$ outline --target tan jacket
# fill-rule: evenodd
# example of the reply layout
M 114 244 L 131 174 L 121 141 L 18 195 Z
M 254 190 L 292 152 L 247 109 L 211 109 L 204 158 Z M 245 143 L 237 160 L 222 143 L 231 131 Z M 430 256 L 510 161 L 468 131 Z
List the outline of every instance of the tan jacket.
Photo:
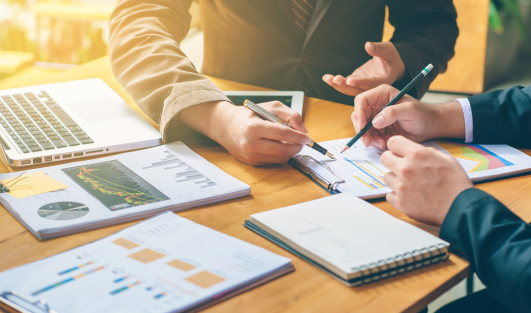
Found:
M 451 0 L 317 0 L 306 37 L 302 39 L 296 33 L 291 11 L 291 0 L 201 0 L 201 13 L 205 42 L 203 74 L 280 90 L 304 90 L 306 95 L 342 103 L 353 104 L 353 98 L 339 93 L 322 81 L 323 74 L 341 74 L 346 76 L 371 58 L 364 50 L 365 41 L 382 41 L 385 7 L 389 5 L 390 21 L 396 28 L 393 40 L 406 66 L 407 72 L 404 82 L 397 82 L 396 87 L 415 76 L 429 63 L 436 65 L 429 77 L 417 85 L 412 95 L 422 96 L 438 73 L 445 71 L 447 62 L 454 54 L 453 48 L 458 34 L 455 10 Z M 179 112 L 191 106 L 212 101 L 228 100 L 212 82 L 197 72 L 193 65 L 180 49 L 179 44 L 188 32 L 191 18 L 188 12 L 192 0 L 122 0 L 113 13 L 110 22 L 111 37 L 109 46 L 112 67 L 116 77 L 143 110 L 160 125 L 164 142 L 181 140 L 192 133 L 179 122 Z

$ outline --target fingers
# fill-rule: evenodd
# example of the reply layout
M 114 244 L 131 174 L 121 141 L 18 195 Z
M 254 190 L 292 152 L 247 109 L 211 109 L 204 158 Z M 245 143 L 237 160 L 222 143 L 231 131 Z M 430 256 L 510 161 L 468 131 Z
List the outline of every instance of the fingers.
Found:
M 242 150 L 250 155 L 255 154 L 265 155 L 275 157 L 289 157 L 300 152 L 304 145 L 277 141 L 266 139 L 261 139 L 247 142 L 242 145 Z
M 382 155 L 380 160 L 383 165 L 391 170 L 391 171 L 396 172 L 399 166 L 403 160 L 403 158 L 397 155 L 390 151 L 385 151 Z
M 371 115 L 371 108 L 366 106 L 360 107 L 355 106 L 354 111 L 351 116 L 351 119 L 355 128 L 356 132 L 357 133 L 366 126 L 367 122 Z M 373 141 L 372 136 L 374 132 L 372 129 L 364 134 L 361 138 L 362 142 L 364 143 L 365 147 L 369 147 Z
M 401 157 L 405 157 L 407 155 L 413 155 L 417 153 L 417 152 L 425 147 L 406 138 L 402 136 L 394 136 L 389 139 L 387 143 L 388 149 L 394 154 Z
M 346 79 L 345 83 L 347 86 L 359 88 L 359 89 L 364 91 L 372 89 L 389 82 L 389 78 L 382 76 L 373 76 L 369 77 L 364 75 L 365 76 L 361 76 L 356 73 L 351 75 Z
M 311 139 L 304 133 L 282 125 L 273 123 L 266 121 L 258 120 L 253 123 L 248 124 L 246 131 L 252 133 L 256 137 L 263 139 L 263 138 L 278 141 L 286 142 L 295 144 L 302 145 L 309 143 Z
M 378 57 L 386 60 L 393 61 L 398 54 L 396 48 L 393 43 L 389 42 L 367 42 L 365 45 L 365 49 L 368 54 L 374 57 Z
M 271 113 L 279 118 L 284 122 L 289 124 L 294 128 L 304 133 L 308 133 L 308 131 L 304 125 L 302 120 L 302 116 L 297 112 L 291 109 L 279 101 L 274 101 L 270 102 L 264 103 L 259 104 Z
M 341 75 L 335 76 L 328 74 L 327 74 L 323 76 L 323 81 L 324 81 L 332 87 L 338 91 L 347 95 L 354 96 L 356 96 L 361 93 L 365 91 L 364 89 L 361 89 L 354 86 L 349 86 L 345 84 L 346 79 L 342 76 Z
M 373 126 L 378 129 L 387 127 L 400 120 L 413 120 L 418 114 L 417 106 L 411 102 L 407 102 L 398 104 L 388 107 L 383 110 L 374 118 L 373 122 Z
M 395 173 L 391 172 L 389 172 L 385 174 L 384 179 L 384 183 L 396 193 L 400 188 L 398 187 L 401 183 L 400 180 Z

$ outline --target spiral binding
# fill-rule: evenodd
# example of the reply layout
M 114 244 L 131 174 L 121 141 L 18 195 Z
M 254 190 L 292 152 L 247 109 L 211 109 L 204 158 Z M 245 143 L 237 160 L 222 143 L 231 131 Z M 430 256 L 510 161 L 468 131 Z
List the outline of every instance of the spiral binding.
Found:
M 353 283 L 356 286 L 373 282 L 400 274 L 409 271 L 440 262 L 448 259 L 448 244 L 440 244 L 431 246 L 392 257 L 385 260 L 381 260 L 357 267 L 353 267 L 352 269 L 356 274 L 350 280 L 360 278 L 362 279 L 358 282 Z

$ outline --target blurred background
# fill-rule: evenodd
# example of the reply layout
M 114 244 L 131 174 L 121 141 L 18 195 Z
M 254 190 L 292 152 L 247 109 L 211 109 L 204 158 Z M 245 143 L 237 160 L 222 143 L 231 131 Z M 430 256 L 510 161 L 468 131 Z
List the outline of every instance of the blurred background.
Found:
M 107 56 L 108 28 L 108 20 L 117 0 L 0 0 L 0 90 L 17 86 L 42 84 L 47 78 L 84 63 Z M 434 91 L 427 93 L 422 100 L 432 102 L 453 101 L 460 96 L 516 85 L 531 86 L 531 0 L 454 0 L 459 15 L 458 23 L 461 33 L 456 46 L 456 57 L 450 62 L 449 71 L 432 85 Z M 201 69 L 203 58 L 203 36 L 200 23 L 200 2 L 195 0 L 190 9 L 192 20 L 190 30 L 187 37 L 181 44 L 182 49 L 192 61 L 198 70 Z M 430 304 L 430 312 L 447 303 L 472 291 L 484 288 L 480 281 L 474 276 L 458 285 Z M 393 28 L 386 24 L 384 39 L 388 39 L 392 36 Z
M 6 80 L 15 80 L 19 77 L 25 80 L 30 79 L 27 85 L 35 84 L 49 76 L 76 66 L 107 55 L 108 29 L 108 20 L 118 0 L 0 0 L 0 84 L 6 84 Z M 199 11 L 199 4 L 194 2 L 190 10 L 193 17 L 190 33 L 190 37 L 200 32 Z M 199 45 L 193 43 L 190 54 L 194 56 L 194 60 L 202 61 L 202 35 L 196 38 L 200 39 Z
M 56 73 L 107 55 L 108 27 L 108 20 L 117 0 L 0 0 L 0 88 L 6 79 L 17 79 L 17 74 L 25 79 L 31 78 L 28 84 L 38 81 Z M 488 37 L 486 49 L 484 76 L 481 82 L 485 91 L 515 81 L 529 82 L 527 73 L 531 71 L 531 0 L 491 0 L 488 14 Z M 198 69 L 202 68 L 203 40 L 200 23 L 199 1 L 195 0 L 190 9 L 193 18 L 189 35 L 181 45 Z M 456 6 L 462 5 L 465 1 L 455 0 Z M 471 92 L 460 93 L 473 93 L 481 91 L 477 87 Z M 386 31 L 392 33 L 391 27 L 387 24 Z M 454 88 L 458 93 L 460 88 Z M 448 92 L 448 88 L 441 88 Z

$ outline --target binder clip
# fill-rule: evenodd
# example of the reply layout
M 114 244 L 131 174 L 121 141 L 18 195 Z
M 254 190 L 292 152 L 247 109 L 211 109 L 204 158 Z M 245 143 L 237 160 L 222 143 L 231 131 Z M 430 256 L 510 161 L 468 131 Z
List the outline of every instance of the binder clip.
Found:
M 11 187 L 22 180 L 29 177 L 29 175 L 27 172 L 23 172 L 18 176 L 11 180 L 5 183 L 5 184 L 0 182 L 0 193 L 5 193 L 10 191 L 9 187 L 10 188 Z

